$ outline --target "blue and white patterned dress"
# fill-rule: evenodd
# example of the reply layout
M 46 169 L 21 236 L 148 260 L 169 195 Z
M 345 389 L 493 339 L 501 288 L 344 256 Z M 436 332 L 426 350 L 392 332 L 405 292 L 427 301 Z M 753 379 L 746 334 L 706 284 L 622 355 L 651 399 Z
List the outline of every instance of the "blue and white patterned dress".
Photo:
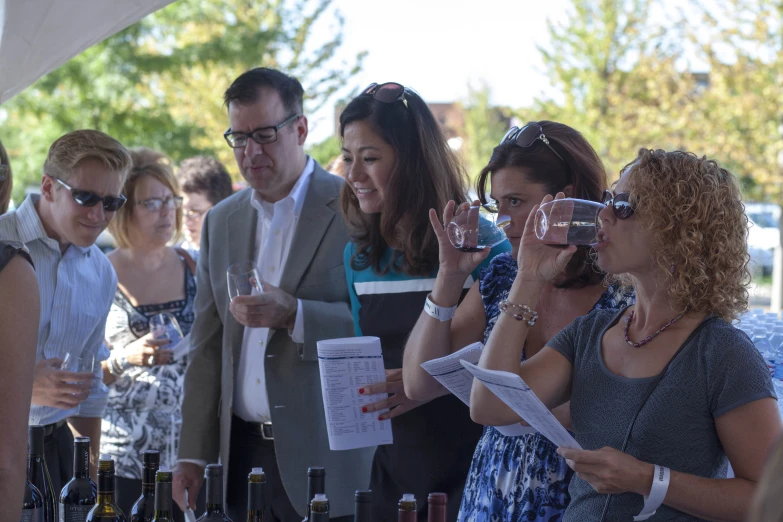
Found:
M 462 522 L 560 522 L 570 499 L 568 488 L 573 472 L 556 452 L 556 446 L 539 433 L 514 437 L 504 436 L 493 427 L 485 427 L 475 451 L 466 483 L 458 520 Z M 496 256 L 482 275 L 479 286 L 486 313 L 487 325 L 484 336 L 486 342 L 499 316 L 498 304 L 506 299 L 517 273 L 517 263 L 510 253 Z M 613 287 L 609 287 L 596 303 L 594 308 L 621 308 L 634 302 L 634 293 L 624 293 Z

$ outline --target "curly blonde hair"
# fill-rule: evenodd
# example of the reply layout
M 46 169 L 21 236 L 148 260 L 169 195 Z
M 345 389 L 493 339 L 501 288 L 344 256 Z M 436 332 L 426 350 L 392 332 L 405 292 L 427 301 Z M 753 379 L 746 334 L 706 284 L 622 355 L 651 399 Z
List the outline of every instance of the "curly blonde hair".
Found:
M 627 166 L 627 189 L 636 214 L 653 234 L 651 253 L 656 264 L 669 276 L 668 293 L 673 302 L 692 312 L 713 313 L 730 321 L 748 308 L 748 287 L 751 277 L 747 247 L 748 221 L 737 181 L 734 175 L 714 161 L 688 152 L 640 149 L 637 159 Z M 623 283 L 630 283 L 627 278 L 621 278 Z

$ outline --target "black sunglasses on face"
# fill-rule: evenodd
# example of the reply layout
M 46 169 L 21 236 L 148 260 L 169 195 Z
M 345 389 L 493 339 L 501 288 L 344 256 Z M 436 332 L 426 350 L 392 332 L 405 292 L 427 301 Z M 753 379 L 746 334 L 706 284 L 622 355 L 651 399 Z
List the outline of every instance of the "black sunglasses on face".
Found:
M 274 126 L 257 128 L 249 133 L 237 132 L 233 132 L 230 128 L 224 133 L 224 137 L 231 148 L 244 148 L 247 144 L 249 139 L 253 139 L 256 143 L 260 145 L 272 143 L 277 140 L 279 130 L 288 124 L 294 121 L 302 115 L 300 114 L 294 114 L 279 124 Z
M 81 206 L 88 207 L 92 207 L 102 202 L 103 209 L 108 212 L 114 212 L 118 210 L 123 206 L 127 199 L 124 195 L 115 196 L 101 196 L 92 192 L 73 188 L 57 177 L 54 177 L 55 180 L 69 190 L 75 202 Z
M 614 195 L 611 191 L 605 190 L 602 203 L 607 207 L 611 207 L 615 215 L 618 219 L 623 220 L 630 218 L 634 213 L 634 209 L 631 205 L 629 200 L 631 195 L 627 192 Z
M 407 109 L 408 106 L 405 96 L 405 87 L 398 83 L 392 82 L 382 83 L 383 84 L 372 83 L 362 91 L 362 95 L 371 95 L 374 100 L 384 103 L 390 104 L 401 100 Z
M 536 122 L 531 122 L 520 128 L 515 126 L 508 131 L 499 144 L 504 144 L 508 142 L 514 142 L 518 147 L 527 148 L 532 146 L 539 140 L 542 142 L 568 167 L 568 165 L 559 153 L 550 145 L 550 141 L 544 134 L 542 126 Z

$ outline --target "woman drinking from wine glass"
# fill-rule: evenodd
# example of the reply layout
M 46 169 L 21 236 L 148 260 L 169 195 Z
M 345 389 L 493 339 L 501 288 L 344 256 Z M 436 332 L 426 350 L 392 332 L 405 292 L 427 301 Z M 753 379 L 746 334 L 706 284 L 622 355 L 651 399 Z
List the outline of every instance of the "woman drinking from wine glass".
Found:
M 550 319 L 555 311 L 543 307 L 545 288 L 562 275 L 576 248 L 551 248 L 535 238 L 531 216 L 524 230 L 518 257 L 519 269 L 506 300 L 506 309 L 520 312 L 501 314 L 483 350 L 480 367 L 517 373 L 549 409 L 571 400 L 573 431 L 581 449 L 558 447 L 558 452 L 576 473 L 570 484 L 571 499 L 564 521 L 628 520 L 657 511 L 653 520 L 683 521 L 710 520 L 744 520 L 768 452 L 782 428 L 769 371 L 749 338 L 729 323 L 747 307 L 749 278 L 747 245 L 748 223 L 736 178 L 716 163 L 689 153 L 641 149 L 636 160 L 625 169 L 613 191 L 605 196 L 596 251 L 598 266 L 624 284 L 634 283 L 637 304 L 619 310 L 597 310 L 577 319 L 549 341 L 541 351 L 520 364 L 520 343 L 535 333 L 528 323 Z M 474 380 L 471 397 L 471 415 L 477 422 L 500 426 L 522 420 L 478 380 Z M 729 462 L 736 477 L 725 479 Z
M 434 283 L 438 268 L 438 243 L 427 218 L 428 208 L 445 206 L 449 200 L 466 202 L 466 181 L 458 162 L 425 102 L 414 92 L 398 84 L 390 83 L 381 85 L 373 84 L 347 106 L 340 118 L 346 184 L 342 193 L 342 208 L 352 232 L 353 241 L 345 248 L 345 264 L 356 334 L 380 337 L 388 382 L 357 390 L 364 394 L 391 393 L 390 398 L 366 407 L 363 415 L 392 419 L 394 444 L 379 446 L 375 455 L 371 477 L 375 521 L 393 520 L 399 498 L 407 492 L 423 500 L 431 491 L 443 491 L 449 495 L 449 519 L 453 520 L 456 515 L 472 450 L 480 434 L 480 428 L 470 421 L 467 408 L 454 397 L 444 397 L 423 406 L 405 396 L 402 380 L 402 355 L 404 344 Z M 465 272 L 459 285 L 469 288 L 477 272 Z M 508 243 L 502 242 L 483 257 L 508 250 Z M 426 508 L 422 502 L 419 516 L 425 516 Z
M 513 251 L 495 257 L 458 307 L 458 298 L 465 275 L 477 267 L 486 254 L 462 253 L 452 247 L 434 210 L 430 210 L 430 218 L 440 244 L 440 263 L 436 282 L 428 299 L 439 309 L 456 310 L 445 316 L 446 321 L 422 312 L 406 346 L 404 364 L 404 379 L 407 396 L 417 400 L 427 400 L 449 393 L 419 365 L 424 362 L 452 353 L 471 343 L 487 340 L 500 315 L 500 303 L 506 299 L 517 272 L 517 260 L 524 225 L 535 204 L 548 193 L 564 192 L 571 197 L 598 201 L 606 187 L 606 176 L 601 162 L 594 150 L 578 131 L 557 122 L 541 121 L 512 129 L 495 149 L 489 162 L 478 177 L 478 195 L 482 201 L 492 200 L 499 213 L 511 217 L 506 229 Z M 492 426 L 487 426 L 475 450 L 460 510 L 459 521 L 497 520 L 501 521 L 560 520 L 569 500 L 567 489 L 572 474 L 552 443 L 538 433 L 515 436 L 502 433 Z M 632 292 L 601 285 L 603 276 L 592 262 L 589 247 L 580 247 L 561 276 L 550 283 L 543 292 L 544 308 L 555 312 L 532 329 L 530 336 L 515 347 L 522 361 L 538 353 L 552 336 L 575 318 L 594 309 L 620 307 L 633 300 Z M 570 411 L 567 404 L 556 409 L 554 413 L 563 426 L 570 427 Z M 444 209 L 443 224 L 451 220 L 454 206 L 450 204 Z
M 117 503 L 126 514 L 141 493 L 142 453 L 148 449 L 160 451 L 160 464 L 171 467 L 175 461 L 181 421 L 180 405 L 184 375 L 187 363 L 187 340 L 176 346 L 167 339 L 165 328 L 159 336 L 150 330 L 160 314 L 173 317 L 184 335 L 188 334 L 194 318 L 193 303 L 196 291 L 193 261 L 185 251 L 168 246 L 179 236 L 182 225 L 182 197 L 168 158 L 160 152 L 142 148 L 131 151 L 133 167 L 122 190 L 128 201 L 117 213 L 109 228 L 118 245 L 108 256 L 117 274 L 118 286 L 107 322 L 106 337 L 112 348 L 110 358 L 104 362 L 104 381 L 109 387 L 109 401 L 102 424 L 101 453 L 112 456 L 116 465 Z M 169 329 L 169 338 L 176 335 Z

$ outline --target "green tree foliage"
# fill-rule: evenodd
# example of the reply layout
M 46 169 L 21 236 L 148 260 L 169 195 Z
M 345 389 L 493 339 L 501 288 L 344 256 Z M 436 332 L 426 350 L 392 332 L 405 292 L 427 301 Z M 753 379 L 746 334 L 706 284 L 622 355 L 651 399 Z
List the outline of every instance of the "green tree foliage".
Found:
M 465 167 L 471 179 L 475 179 L 488 161 L 494 148 L 502 138 L 508 129 L 509 116 L 510 110 L 503 108 L 490 106 L 491 88 L 484 84 L 477 87 L 472 85 L 468 86 L 468 98 L 462 105 L 464 124 L 464 140 L 461 150 Z
M 364 54 L 352 57 L 350 63 L 338 62 L 334 55 L 342 42 L 343 19 L 338 13 L 330 16 L 332 0 L 179 0 L 83 53 L 43 78 L 26 91 L 2 106 L 2 138 L 12 157 L 15 175 L 15 199 L 19 202 L 25 184 L 37 184 L 48 146 L 60 135 L 79 128 L 95 128 L 114 136 L 128 146 L 146 146 L 163 150 L 176 162 L 197 153 L 217 156 L 232 172 L 236 172 L 235 161 L 222 136 L 228 125 L 221 95 L 235 77 L 251 67 L 270 66 L 284 70 L 302 80 L 307 95 L 306 110 L 316 110 L 330 100 L 338 88 L 359 70 Z M 313 41 L 312 32 L 316 24 L 331 24 L 328 41 Z

